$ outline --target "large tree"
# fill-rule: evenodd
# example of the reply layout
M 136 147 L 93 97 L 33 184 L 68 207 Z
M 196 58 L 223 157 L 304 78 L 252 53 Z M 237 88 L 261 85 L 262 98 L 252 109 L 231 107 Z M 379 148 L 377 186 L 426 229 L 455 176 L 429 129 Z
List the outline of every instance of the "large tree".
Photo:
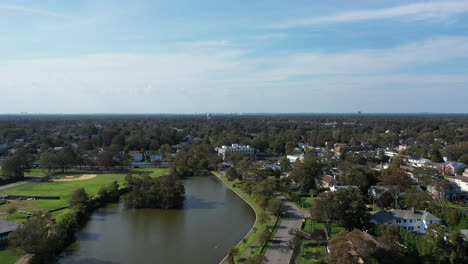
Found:
M 367 224 L 369 215 L 365 205 L 364 198 L 356 188 L 346 188 L 345 189 L 341 189 L 335 192 L 328 192 L 320 194 L 317 200 L 315 200 L 311 209 L 311 215 L 313 219 L 324 223 L 328 233 L 331 234 L 331 226 L 333 222 L 337 222 L 343 225 L 346 229 L 351 230 L 354 228 L 363 229 Z
M 10 245 L 16 248 L 20 248 L 26 252 L 34 255 L 33 259 L 33 263 L 52 263 L 55 259 L 54 255 L 58 247 L 58 242 L 59 242 L 55 228 L 56 225 L 54 219 L 48 214 L 42 212 L 34 213 L 25 224 L 10 234 Z
M 34 159 L 33 155 L 23 148 L 19 148 L 12 156 L 3 160 L 2 165 L 2 169 L 4 176 L 9 179 L 16 178 L 22 178 L 25 174 L 32 166 Z

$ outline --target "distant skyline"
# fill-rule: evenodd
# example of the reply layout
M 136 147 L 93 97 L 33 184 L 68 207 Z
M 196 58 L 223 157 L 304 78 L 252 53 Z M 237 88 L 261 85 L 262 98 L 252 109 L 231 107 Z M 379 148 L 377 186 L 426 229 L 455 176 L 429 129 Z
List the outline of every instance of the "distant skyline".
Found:
M 210 1 L 110 1 L 2 0 L 0 7 L 0 113 L 207 113 L 351 113 L 359 111 L 366 113 L 468 113 L 468 0 L 410 1 L 395 0 L 317 1 L 304 0 Z

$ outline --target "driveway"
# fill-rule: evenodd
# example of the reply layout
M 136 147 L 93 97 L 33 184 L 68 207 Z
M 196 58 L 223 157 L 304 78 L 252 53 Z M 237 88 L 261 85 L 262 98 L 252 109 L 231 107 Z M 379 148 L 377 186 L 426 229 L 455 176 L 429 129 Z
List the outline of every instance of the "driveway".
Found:
M 281 195 L 276 195 L 279 199 L 283 201 L 284 208 L 285 208 L 281 223 L 265 255 L 268 260 L 268 264 L 288 264 L 292 256 L 292 250 L 288 248 L 287 243 L 294 237 L 288 232 L 293 229 L 298 229 L 301 227 L 302 221 L 303 216 L 309 217 L 308 212 L 303 212 L 299 209 L 291 202 L 287 200 L 288 199 Z

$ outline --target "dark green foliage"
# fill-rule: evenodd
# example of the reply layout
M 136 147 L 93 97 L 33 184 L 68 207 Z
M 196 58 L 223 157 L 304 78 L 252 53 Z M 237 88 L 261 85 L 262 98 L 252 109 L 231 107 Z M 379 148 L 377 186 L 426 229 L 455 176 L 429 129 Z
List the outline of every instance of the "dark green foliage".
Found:
M 53 218 L 50 215 L 39 212 L 32 215 L 24 225 L 10 234 L 10 245 L 21 249 L 30 254 L 34 254 L 32 261 L 32 263 L 52 263 L 55 259 L 55 252 L 57 251 L 59 244 L 58 236 L 56 230 L 56 225 Z
M 31 168 L 34 160 L 34 156 L 29 153 L 26 149 L 20 147 L 11 157 L 4 159 L 1 165 L 3 174 L 7 179 L 20 178 L 24 177 L 25 173 Z
M 73 207 L 78 206 L 82 206 L 86 207 L 88 203 L 89 199 L 89 198 L 84 188 L 77 188 L 72 194 L 72 196 L 69 203 L 71 204 L 69 205 Z
M 241 177 L 237 171 L 234 167 L 231 167 L 226 170 L 226 177 L 231 181 L 239 179 Z
M 176 176 L 164 176 L 157 178 L 152 178 L 144 173 L 142 176 L 137 176 L 127 175 L 125 179 L 126 183 L 126 188 L 128 188 L 128 192 L 124 196 L 124 200 L 127 207 L 132 208 L 158 208 L 167 209 L 178 208 L 183 206 L 185 190 L 183 185 L 179 181 Z
M 325 224 L 328 234 L 331 234 L 331 225 L 333 222 L 337 222 L 343 225 L 347 230 L 351 230 L 355 228 L 360 229 L 364 228 L 367 225 L 369 214 L 365 205 L 364 198 L 356 188 L 344 188 L 346 189 L 341 189 L 335 192 L 329 192 L 320 194 L 317 200 L 315 200 L 311 209 L 311 214 L 312 218 Z

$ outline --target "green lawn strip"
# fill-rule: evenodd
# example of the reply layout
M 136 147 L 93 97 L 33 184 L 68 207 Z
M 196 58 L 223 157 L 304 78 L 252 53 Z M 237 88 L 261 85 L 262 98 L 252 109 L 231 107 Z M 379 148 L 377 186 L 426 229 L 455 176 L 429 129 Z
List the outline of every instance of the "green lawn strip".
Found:
M 338 233 L 346 230 L 342 225 L 335 223 L 332 224 L 331 237 L 332 237 Z
M 323 230 L 325 233 L 326 231 L 325 227 L 323 223 L 318 223 L 310 219 L 306 219 L 306 221 L 303 230 L 306 232 L 312 233 L 314 230 L 319 229 Z
M 247 251 L 250 247 L 253 252 L 260 251 L 261 247 L 258 240 L 259 236 L 268 228 L 271 223 L 266 222 L 262 224 L 258 221 L 258 216 L 256 219 L 253 227 L 243 240 L 236 246 L 238 252 L 235 257 L 236 263 L 243 256 L 249 253 Z M 234 183 L 230 182 L 224 177 L 220 174 L 216 172 L 213 172 L 215 175 L 230 187 L 240 196 L 249 203 L 255 212 L 257 216 L 265 211 L 251 198 L 249 194 L 245 193 L 242 189 L 234 185 Z
M 159 177 L 167 173 L 168 171 L 168 169 L 154 168 L 137 168 L 131 170 L 132 174 L 142 173 L 146 172 L 149 173 L 149 176 L 154 177 Z
M 9 248 L 0 248 L 0 263 L 3 264 L 13 264 L 21 257 L 21 253 L 20 251 Z
M 284 192 L 281 193 L 281 194 L 286 197 L 287 197 L 289 201 L 293 202 L 294 205 L 300 210 L 304 212 L 308 212 L 314 200 L 318 198 L 316 197 L 300 197 L 300 201 L 294 201 L 288 193 Z
M 24 201 L 48 211 L 51 210 L 67 206 L 74 190 L 78 188 L 84 188 L 90 197 L 96 195 L 100 188 L 109 184 L 116 180 L 119 184 L 123 184 L 126 174 L 121 174 L 99 174 L 94 178 L 86 180 L 65 182 L 32 182 L 6 189 L 0 191 L 0 195 L 21 195 L 44 196 L 60 196 L 61 200 L 28 200 Z M 151 176 L 157 177 L 166 173 L 168 169 L 161 169 L 144 169 L 149 172 L 150 172 Z M 57 213 L 57 215 L 61 215 L 61 213 Z
M 10 204 L 2 204 L 4 205 L 0 205 L 0 219 L 6 221 L 26 222 L 28 215 L 20 212 L 20 211 L 24 211 L 33 213 L 35 211 L 30 208 L 25 206 L 17 205 L 15 205 L 17 209 L 15 213 L 9 214 L 6 213 L 6 210 L 12 205 Z
M 263 248 L 263 250 L 258 253 L 264 255 L 268 249 L 272 241 L 275 236 L 276 232 L 278 231 L 279 227 L 280 226 L 282 221 L 280 217 L 276 223 L 276 225 L 274 227 L 271 235 L 270 238 L 266 244 Z
M 313 260 L 316 259 L 321 258 L 326 256 L 326 248 L 323 246 L 319 246 L 315 240 L 304 240 L 301 245 L 301 248 L 299 256 L 297 258 L 296 262 L 297 264 L 301 264 L 314 263 Z
M 451 203 L 450 203 L 445 204 L 449 207 L 457 209 L 468 209 L 468 205 L 457 204 Z

